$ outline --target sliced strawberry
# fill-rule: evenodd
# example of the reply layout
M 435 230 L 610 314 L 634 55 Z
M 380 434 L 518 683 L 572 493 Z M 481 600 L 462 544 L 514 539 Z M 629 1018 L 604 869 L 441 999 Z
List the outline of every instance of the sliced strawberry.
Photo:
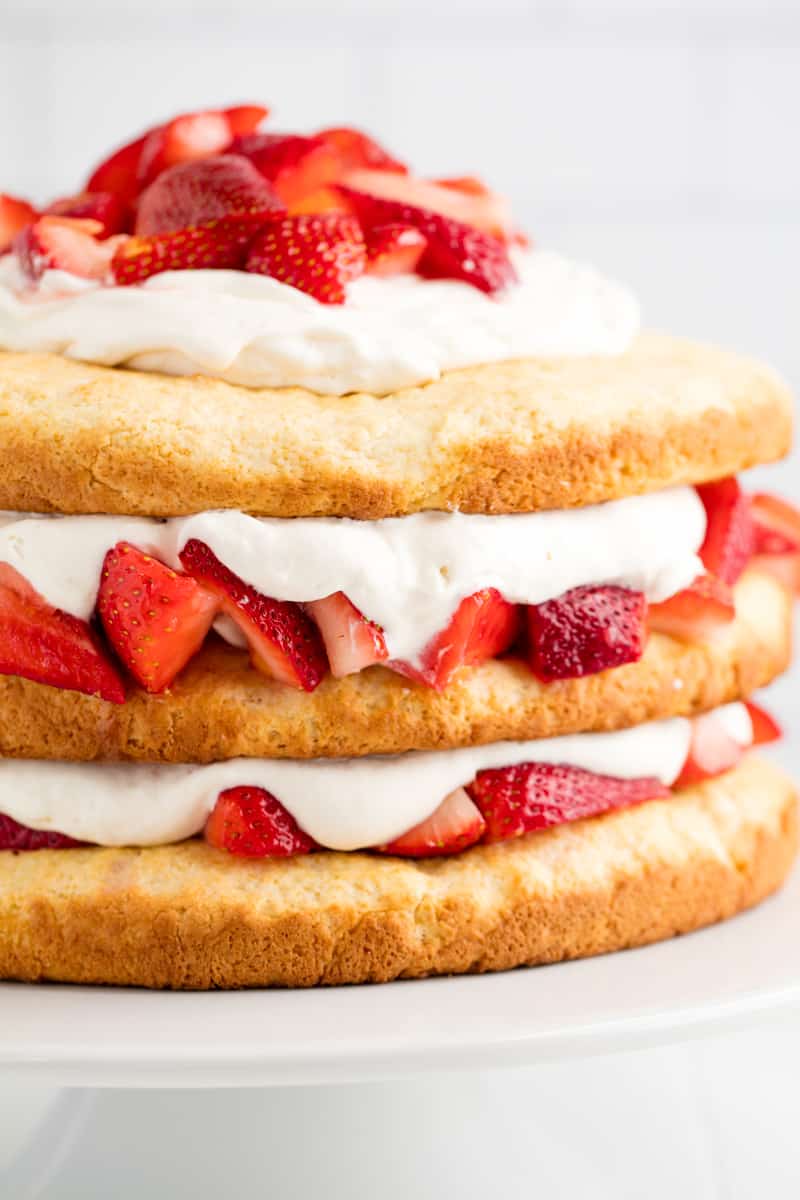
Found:
M 338 155 L 341 171 L 347 171 L 358 168 L 370 168 L 407 174 L 408 168 L 392 156 L 364 132 L 351 128 L 339 127 L 322 130 L 316 136 L 334 149 Z
M 749 495 L 743 492 L 736 478 L 731 477 L 717 482 L 698 486 L 697 491 L 706 511 L 707 525 L 705 539 L 700 549 L 699 554 L 707 570 L 729 585 L 736 584 L 754 551 L 754 526 Z
M 781 727 L 768 712 L 749 699 L 745 704 L 750 717 L 753 731 L 753 745 L 760 745 L 772 743 L 781 739 L 783 735 Z
M 403 224 L 413 226 L 427 238 L 427 245 L 418 263 L 417 272 L 431 278 L 449 278 L 466 282 L 487 293 L 493 293 L 509 286 L 518 280 L 505 243 L 498 238 L 471 226 L 428 210 L 389 200 L 380 199 L 344 186 L 341 191 L 353 205 L 367 234 L 374 228 L 388 224 Z
M 383 635 L 379 626 L 365 618 L 358 608 L 352 604 L 345 594 L 340 591 L 325 598 L 304 604 L 306 611 L 310 613 L 320 630 L 332 673 L 336 677 L 342 677 L 362 670 L 369 666 L 387 660 L 388 654 Z
M 605 812 L 669 796 L 669 789 L 654 777 L 623 779 L 596 774 L 570 766 L 535 763 L 529 763 L 511 767 L 481 771 L 467 790 L 486 820 L 485 842 L 490 843 L 518 837 L 524 834 L 564 823 L 595 816 Z
M 288 208 L 306 197 L 338 179 L 341 174 L 341 165 L 337 152 L 321 138 L 296 135 L 254 134 L 233 140 L 228 153 L 241 155 L 250 160 Z
M 530 664 L 535 674 L 544 681 L 582 677 L 639 660 L 644 652 L 647 634 L 647 603 L 643 593 L 615 586 L 582 586 L 574 589 L 552 600 L 527 608 Z
M 305 853 L 315 848 L 315 843 L 300 828 L 292 816 L 271 793 L 258 787 L 240 786 L 226 790 L 220 794 L 205 827 L 205 839 L 210 845 L 238 856 L 255 857 L 287 857 Z
M 390 224 L 376 227 L 368 232 L 366 240 L 367 273 L 379 276 L 390 276 L 403 273 L 413 273 L 416 269 L 427 245 L 427 238 L 416 227 L 399 224 Z
M 755 531 L 755 553 L 760 554 L 781 554 L 800 550 L 800 510 L 781 498 L 765 493 L 757 493 L 750 498 Z
M 107 658 L 95 634 L 87 623 L 46 603 L 16 570 L 5 564 L 0 564 L 0 674 L 17 676 L 59 688 L 97 696 L 115 703 L 123 703 L 125 699 L 124 687 L 115 669 Z
M 445 183 L 423 180 L 413 176 L 387 171 L 358 169 L 347 172 L 340 180 L 343 185 L 362 194 L 404 206 L 412 206 L 453 220 L 506 241 L 513 232 L 510 207 L 505 198 L 482 187 L 466 189 L 463 185 L 455 188 L 452 181 Z
M 271 187 L 250 161 L 238 155 L 224 154 L 178 164 L 163 171 L 141 195 L 137 210 L 136 235 L 146 236 L 203 226 L 223 220 L 249 222 L 249 228 L 254 229 L 258 222 L 285 215 L 285 208 Z
M 129 543 L 121 542 L 108 552 L 104 561 L 98 598 L 98 611 L 107 636 L 118 655 L 134 677 L 148 692 L 157 693 L 168 687 L 186 664 L 200 648 L 219 609 L 218 599 L 191 578 L 179 574 Z
M 230 107 L 223 110 L 228 122 L 231 138 L 247 135 L 255 132 L 261 123 L 269 115 L 269 109 L 263 106 L 250 104 Z
M 0 850 L 23 851 L 33 851 L 43 849 L 60 849 L 80 846 L 84 844 L 59 832 L 36 830 L 21 824 L 4 814 L 0 814 Z
M 445 688 L 459 669 L 476 665 L 507 650 L 515 639 L 519 629 L 519 613 L 516 607 L 505 600 L 495 588 L 489 588 L 475 593 L 462 601 L 445 630 L 432 639 L 421 655 L 419 666 L 397 659 L 387 664 L 392 669 L 412 679 L 440 691 Z
M 86 185 L 86 191 L 93 193 L 106 192 L 116 194 L 127 208 L 134 203 L 139 191 L 138 172 L 139 164 L 147 133 L 135 140 L 121 147 L 99 165 L 90 176 Z
M 723 631 L 735 618 L 736 612 L 733 594 L 729 586 L 713 575 L 707 574 L 700 576 L 688 587 L 666 601 L 649 605 L 649 630 L 687 641 L 702 641 Z
M 308 293 L 321 303 L 342 305 L 346 298 L 346 285 L 363 273 L 366 260 L 365 242 L 358 222 L 354 217 L 344 214 L 329 213 L 321 216 L 301 215 L 271 222 L 256 237 L 250 246 L 246 264 L 246 271 L 267 275 Z
M 483 835 L 486 827 L 481 813 L 463 788 L 459 788 L 449 794 L 432 815 L 392 842 L 376 848 L 383 853 L 414 857 L 423 857 L 456 853 L 478 842 Z
M 10 249 L 15 238 L 24 228 L 34 222 L 38 215 L 36 211 L 27 201 L 0 193 L 0 256 Z
M 101 230 L 96 236 L 104 238 L 128 231 L 128 208 L 120 197 L 110 192 L 84 192 L 76 195 L 62 198 L 48 205 L 45 214 L 99 222 Z
M 20 232 L 15 239 L 13 247 L 23 272 L 32 280 L 37 280 L 49 269 L 61 270 L 80 277 L 101 280 L 108 276 L 113 256 L 119 244 L 114 238 L 99 242 L 96 236 L 103 231 L 99 222 L 56 216 L 43 216 Z
M 217 111 L 207 111 L 181 115 L 150 131 L 145 138 L 137 168 L 138 185 L 140 192 L 165 169 L 176 164 L 219 154 L 227 149 L 231 141 L 231 127 L 225 113 Z
M 239 269 L 243 266 L 252 232 L 235 221 L 230 225 L 220 222 L 211 226 L 180 230 L 151 237 L 129 237 L 118 247 L 111 262 L 111 272 L 117 285 L 134 285 L 142 282 L 151 276 L 166 271 L 200 269 Z
M 438 187 L 442 187 L 472 196 L 488 196 L 492 194 L 491 190 L 479 178 L 472 176 L 462 176 L 460 177 L 443 178 L 430 181 Z
M 743 758 L 746 748 L 732 737 L 713 711 L 693 718 L 691 725 L 691 741 L 686 761 L 673 786 L 678 789 L 719 775 L 735 767 Z
M 789 552 L 778 554 L 757 554 L 751 560 L 751 566 L 757 571 L 770 575 L 789 591 L 800 595 L 800 552 Z
M 311 692 L 318 686 L 327 671 L 327 662 L 321 637 L 316 625 L 298 604 L 278 600 L 265 596 L 245 583 L 224 566 L 207 546 L 196 539 L 190 539 L 179 556 L 185 571 L 218 597 L 222 612 L 234 621 L 247 640 L 253 665 L 265 674 L 284 683 Z
M 328 186 L 309 193 L 287 206 L 287 215 L 291 216 L 307 214 L 319 215 L 326 213 L 351 213 L 352 209 L 348 201 L 336 187 Z

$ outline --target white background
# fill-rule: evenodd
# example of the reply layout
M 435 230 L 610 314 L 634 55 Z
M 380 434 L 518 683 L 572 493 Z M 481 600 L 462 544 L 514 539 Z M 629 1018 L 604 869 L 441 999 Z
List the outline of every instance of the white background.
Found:
M 800 6 L 792 0 L 674 0 L 670 3 L 603 0 L 566 3 L 487 2 L 323 0 L 139 0 L 134 4 L 97 0 L 0 0 L 0 188 L 43 199 L 79 188 L 90 166 L 113 145 L 173 112 L 243 100 L 263 100 L 274 105 L 274 127 L 298 131 L 339 123 L 363 124 L 425 174 L 478 173 L 513 197 L 521 222 L 539 242 L 591 260 L 635 286 L 649 324 L 767 357 L 800 389 Z M 446 1194 L 455 1173 L 448 1154 L 470 1159 L 475 1196 L 492 1187 L 528 1197 L 539 1179 L 545 1196 L 673 1196 L 781 1200 L 800 1194 L 795 1138 L 800 1039 L 786 1029 L 697 1047 L 541 1070 L 528 1076 L 477 1076 L 454 1087 L 442 1079 L 419 1090 L 374 1087 L 323 1100 L 318 1119 L 334 1121 L 346 1104 L 357 1130 L 363 1106 L 383 1105 L 406 1151 L 391 1166 L 395 1184 L 421 1196 Z M 524 1166 L 520 1106 L 543 1097 L 552 1094 L 562 1137 L 551 1145 L 555 1159 Z M 351 1195 L 395 1196 L 368 1147 L 361 1147 Z M 797 461 L 758 474 L 758 481 L 800 499 Z M 83 1192 L 59 1190 L 59 1170 L 37 1196 L 109 1195 L 88 1168 Z M 225 1180 L 209 1167 L 186 1175 L 196 1197 Z M 791 731 L 798 690 L 787 683 L 777 688 L 778 706 Z M 230 1095 L 228 1105 L 209 1099 L 208 1114 L 253 1113 L 252 1103 Z M 456 1145 L 430 1135 L 455 1111 L 462 1131 Z M 313 1099 L 296 1091 L 285 1111 L 298 1129 Z M 165 1123 L 187 1112 L 178 1096 L 163 1098 Z M 134 1114 L 121 1101 L 114 1107 L 117 1135 Z M 349 1170 L 340 1144 L 326 1150 L 336 1171 Z M 486 1129 L 493 1170 L 473 1151 Z M 140 1173 L 148 1195 L 159 1195 L 144 1164 Z M 107 1142 L 95 1159 L 111 1169 Z M 516 1141 L 503 1155 L 504 1128 Z

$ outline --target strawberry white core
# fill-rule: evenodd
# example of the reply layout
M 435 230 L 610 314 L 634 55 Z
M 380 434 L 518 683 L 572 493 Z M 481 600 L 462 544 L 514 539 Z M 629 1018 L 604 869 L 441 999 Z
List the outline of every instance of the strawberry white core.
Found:
M 390 657 L 414 663 L 433 637 L 446 627 L 462 599 L 481 589 L 495 587 L 510 604 L 539 604 L 582 585 L 612 584 L 644 593 L 650 602 L 662 602 L 686 587 L 704 569 L 697 554 L 707 527 L 704 507 L 693 488 L 676 488 L 578 509 L 498 516 L 429 512 L 375 521 L 356 521 L 344 518 L 254 518 L 236 511 L 214 511 L 163 521 L 128 517 L 0 515 L 0 561 L 12 565 L 50 605 L 87 620 L 95 607 L 105 552 L 125 540 L 180 570 L 179 552 L 191 538 L 206 544 L 226 567 L 264 595 L 287 601 L 311 602 L 341 590 L 368 619 L 381 625 Z M 233 641 L 229 623 L 219 623 L 219 633 Z
M 13 255 L 0 260 L 0 349 L 54 352 L 83 361 L 177 374 L 201 374 L 248 386 L 302 386 L 326 395 L 362 391 L 384 393 L 437 379 L 444 371 L 485 363 L 539 356 L 617 355 L 627 349 L 639 330 L 639 305 L 629 290 L 586 267 L 550 252 L 537 250 L 514 255 L 520 283 L 493 297 L 457 280 L 427 280 L 410 274 L 387 278 L 364 275 L 349 287 L 346 305 L 323 305 L 305 293 L 269 277 L 228 270 L 194 270 L 157 274 L 138 286 L 110 287 L 57 270 L 47 271 L 35 287 L 23 275 Z
M 560 764 L 625 779 L 654 776 L 668 787 L 678 778 L 690 747 L 691 721 L 675 718 L 610 733 L 588 733 L 530 741 L 504 742 L 452 750 L 344 760 L 289 760 L 239 759 L 208 765 L 178 765 L 77 763 L 13 760 L 0 760 L 0 812 L 33 829 L 57 831 L 77 839 L 108 846 L 170 844 L 201 832 L 221 790 L 241 785 L 262 787 L 274 795 L 308 835 L 325 848 L 351 851 L 392 841 L 431 815 L 448 793 L 474 779 L 477 771 L 529 762 Z M 753 742 L 752 722 L 744 704 L 731 704 L 715 711 L 729 734 L 745 748 Z

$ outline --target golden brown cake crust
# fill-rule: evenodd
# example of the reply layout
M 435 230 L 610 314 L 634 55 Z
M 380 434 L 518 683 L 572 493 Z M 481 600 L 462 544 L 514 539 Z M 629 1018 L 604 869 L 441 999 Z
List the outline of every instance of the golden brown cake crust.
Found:
M 518 361 L 452 371 L 438 381 L 385 396 L 322 397 L 299 389 L 247 389 L 204 378 L 183 379 L 79 363 L 52 355 L 0 353 L 0 444 L 3 448 L 0 509 L 167 516 L 228 507 L 278 517 L 336 515 L 370 519 L 431 509 L 494 513 L 580 506 L 678 484 L 709 481 L 786 454 L 791 438 L 791 401 L 784 384 L 764 365 L 721 350 L 663 336 L 645 335 L 622 356 Z
M 689 645 L 655 634 L 640 662 L 593 676 L 541 685 L 523 663 L 493 660 L 465 673 L 441 694 L 415 684 L 378 667 L 342 680 L 328 679 L 310 696 L 271 682 L 248 667 L 245 654 L 219 642 L 209 643 L 168 694 L 150 697 L 139 690 L 122 706 L 9 677 L 0 677 L 0 756 L 86 760 L 106 757 L 168 762 L 205 762 L 240 756 L 301 758 L 401 752 L 412 749 L 439 749 L 509 739 L 525 739 L 592 730 L 610 730 L 650 720 L 702 711 L 750 694 L 787 668 L 791 650 L 791 602 L 789 594 L 770 577 L 750 570 L 737 587 L 737 621 L 715 641 Z
M 325 852 L 288 860 L 238 860 L 199 841 L 146 850 L 93 849 L 0 854 L 0 978 L 108 983 L 189 989 L 360 983 L 447 973 L 481 972 L 593 955 L 649 943 L 720 921 L 760 901 L 783 883 L 797 848 L 797 807 L 794 786 L 777 768 L 750 757 L 735 771 L 663 801 L 490 847 L 479 847 L 449 859 L 418 861 Z

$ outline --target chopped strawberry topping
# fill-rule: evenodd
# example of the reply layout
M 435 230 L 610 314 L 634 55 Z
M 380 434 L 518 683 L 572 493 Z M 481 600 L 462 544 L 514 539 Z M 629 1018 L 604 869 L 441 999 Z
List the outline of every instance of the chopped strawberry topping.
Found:
M 118 239 L 96 240 L 103 228 L 98 221 L 82 220 L 58 216 L 42 216 L 34 224 L 26 226 L 14 241 L 14 250 L 22 269 L 30 279 L 37 280 L 49 269 L 63 270 L 79 277 L 101 279 L 108 275 Z
M 287 857 L 310 852 L 316 845 L 300 828 L 292 816 L 271 793 L 258 787 L 240 786 L 226 790 L 220 794 L 205 827 L 205 840 L 213 846 L 239 856 L 254 857 Z
M 87 623 L 46 603 L 16 570 L 5 564 L 0 564 L 0 674 L 18 676 L 40 683 L 97 696 L 115 703 L 124 703 L 125 692 L 118 674 L 106 656 L 95 634 Z
M 489 588 L 475 593 L 462 601 L 445 630 L 432 639 L 421 654 L 419 666 L 400 660 L 394 660 L 388 664 L 393 670 L 440 691 L 446 687 L 460 668 L 476 665 L 507 650 L 516 637 L 519 627 L 519 616 L 517 608 L 505 600 L 495 588 Z
M 266 275 L 306 292 L 319 302 L 329 304 L 343 304 L 346 298 L 346 285 L 363 273 L 366 260 L 364 239 L 358 223 L 353 217 L 345 214 L 329 213 L 321 216 L 301 215 L 270 222 L 251 244 L 246 263 L 247 271 Z
M 413 857 L 421 857 L 456 853 L 478 842 L 484 834 L 486 826 L 480 811 L 463 788 L 458 788 L 447 796 L 431 816 L 392 842 L 377 848 L 385 853 Z
M 255 134 L 235 139 L 228 152 L 248 158 L 268 182 L 286 206 L 291 206 L 338 179 L 341 174 L 341 163 L 338 153 L 321 138 L 296 135 Z
M 27 201 L 0 193 L 0 256 L 9 250 L 17 234 L 27 226 L 36 220 L 38 213 Z
M 322 130 L 316 136 L 337 152 L 341 171 L 348 171 L 357 168 L 370 168 L 406 174 L 409 168 L 394 158 L 375 141 L 362 131 L 342 127 Z
M 104 562 L 98 599 L 98 611 L 109 641 L 136 680 L 149 692 L 158 693 L 168 687 L 201 646 L 219 609 L 218 599 L 191 578 L 179 574 L 129 543 L 121 542 L 108 552 Z
M 426 277 L 456 279 L 470 284 L 487 293 L 497 292 L 516 282 L 517 277 L 505 243 L 497 237 L 462 222 L 410 204 L 381 199 L 348 187 L 342 187 L 342 192 L 353 205 L 362 224 L 367 233 L 376 227 L 388 224 L 403 224 L 415 227 L 427 240 L 427 245 L 418 263 L 418 272 Z
M 318 686 L 327 671 L 327 662 L 320 634 L 315 624 L 298 604 L 278 600 L 265 596 L 245 583 L 219 561 L 207 545 L 191 538 L 179 555 L 185 571 L 217 597 L 223 613 L 233 620 L 248 641 L 253 665 L 265 674 L 284 683 L 311 692 Z
M 754 540 L 755 553 L 762 555 L 773 554 L 779 555 L 784 553 L 800 551 L 800 511 L 788 502 L 770 494 L 764 493 L 756 493 L 751 498 L 752 515 L 755 529 Z
M 230 153 L 179 164 L 162 172 L 140 197 L 136 222 L 136 235 L 156 235 L 222 221 L 243 221 L 253 231 L 258 223 L 285 214 L 285 208 L 265 179 L 247 159 Z
M 800 552 L 788 552 L 779 554 L 756 554 L 751 561 L 751 565 L 760 572 L 770 575 L 789 591 L 800 595 Z
M 666 601 L 649 606 L 649 623 L 651 631 L 688 641 L 701 641 L 720 633 L 735 619 L 736 612 L 733 594 L 729 586 L 714 575 L 706 574 L 700 576 L 688 587 Z
M 511 767 L 481 771 L 467 790 L 481 812 L 486 822 L 485 842 L 498 842 L 564 823 L 595 816 L 607 811 L 669 796 L 669 790 L 655 777 L 624 779 L 596 774 L 573 767 L 538 763 L 528 763 Z
M 366 242 L 366 270 L 370 275 L 387 276 L 414 272 L 427 245 L 427 238 L 416 227 L 400 224 L 391 224 L 375 227 L 368 232 Z
M 513 228 L 508 203 L 504 198 L 484 187 L 465 187 L 462 179 L 458 187 L 453 186 L 453 181 L 444 184 L 386 171 L 356 169 L 346 173 L 340 181 L 348 188 L 373 198 L 405 206 L 412 206 L 468 226 L 504 241 L 508 240 Z
M 691 725 L 691 741 L 686 761 L 673 786 L 677 788 L 685 787 L 719 775 L 736 766 L 744 756 L 745 748 L 729 734 L 724 725 L 713 711 L 693 718 Z
M 147 135 L 145 134 L 120 148 L 96 168 L 87 181 L 86 191 L 93 193 L 106 192 L 116 194 L 127 207 L 133 205 L 140 189 L 138 177 L 139 162 Z
M 580 677 L 639 660 L 643 654 L 647 635 L 647 604 L 643 593 L 613 586 L 592 587 L 585 586 L 573 589 L 558 598 L 527 608 L 530 661 L 531 668 L 540 679 L 549 680 Z
M 729 585 L 735 584 L 745 568 L 754 550 L 754 527 L 749 496 L 743 492 L 736 478 L 732 477 L 718 482 L 699 486 L 697 491 L 706 510 L 707 524 L 706 536 L 699 554 L 707 570 Z
M 98 222 L 102 228 L 96 236 L 103 238 L 128 231 L 128 210 L 124 202 L 112 192 L 84 192 L 76 195 L 62 198 L 50 204 L 45 211 L 47 215 L 56 215 L 81 220 L 90 220 Z
M 166 271 L 192 269 L 235 269 L 242 268 L 252 232 L 234 221 L 230 226 L 223 222 L 209 226 L 181 230 L 149 237 L 134 236 L 126 239 L 117 249 L 111 262 L 111 269 L 115 283 L 119 285 L 134 285 L 142 282 L 151 276 Z
M 232 133 L 227 116 L 218 110 L 182 115 L 150 131 L 144 141 L 138 163 L 137 170 L 139 190 L 143 189 L 168 167 L 181 163 L 221 153 L 230 145 Z
M 340 591 L 322 599 L 304 604 L 305 609 L 313 618 L 320 630 L 332 673 L 336 677 L 342 677 L 386 660 L 388 654 L 382 632 L 379 626 L 365 618 L 358 608 Z
M 262 122 L 269 115 L 269 110 L 265 106 L 248 104 L 230 107 L 223 110 L 227 120 L 232 138 L 254 133 Z
M 781 727 L 768 712 L 751 700 L 744 702 L 750 716 L 753 732 L 753 745 L 761 745 L 776 742 L 783 736 Z
M 81 846 L 83 843 L 57 832 L 32 829 L 17 822 L 7 815 L 0 814 L 0 850 L 23 851 L 32 851 L 44 849 L 61 849 Z

